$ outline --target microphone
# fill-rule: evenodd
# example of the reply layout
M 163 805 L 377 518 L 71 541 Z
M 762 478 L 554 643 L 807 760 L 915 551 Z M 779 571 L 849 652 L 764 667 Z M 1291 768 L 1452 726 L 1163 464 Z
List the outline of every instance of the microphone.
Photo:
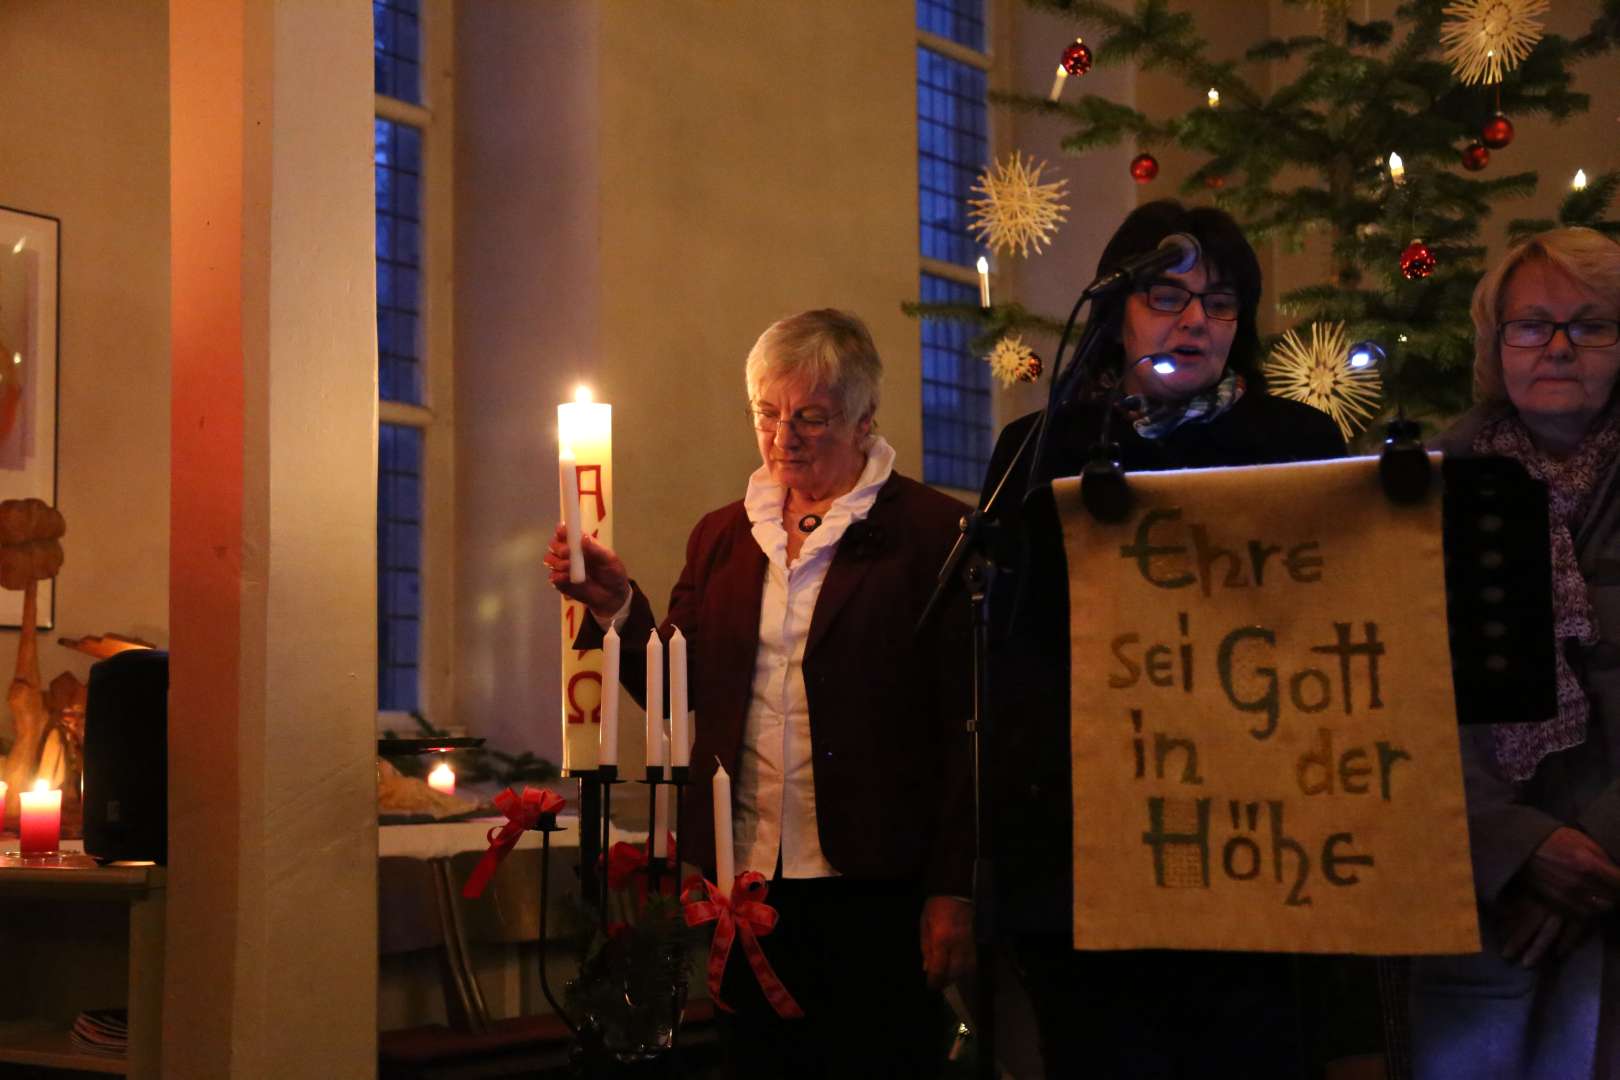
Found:
M 1112 292 L 1122 287 L 1131 287 L 1145 279 L 1165 272 L 1186 273 L 1196 267 L 1201 257 L 1201 248 L 1196 238 L 1186 233 L 1173 233 L 1165 237 L 1154 250 L 1127 258 L 1114 270 L 1097 278 L 1085 291 L 1084 297 L 1093 297 Z

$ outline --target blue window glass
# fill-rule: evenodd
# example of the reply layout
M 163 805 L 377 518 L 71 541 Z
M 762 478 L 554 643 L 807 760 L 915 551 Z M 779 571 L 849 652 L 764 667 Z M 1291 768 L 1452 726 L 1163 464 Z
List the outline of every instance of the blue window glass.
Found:
M 980 52 L 985 51 L 985 27 L 982 0 L 916 0 L 916 25 L 918 29 L 934 34 Z
M 373 0 L 375 93 L 420 105 L 421 27 L 418 0 Z
M 421 244 L 420 196 L 422 135 L 418 128 L 377 118 L 375 122 L 375 145 L 378 353 L 380 397 L 384 400 L 414 404 L 422 404 L 422 379 L 419 347 Z
M 987 76 L 982 70 L 921 47 L 917 49 L 918 82 L 918 152 L 920 249 L 923 256 L 971 267 L 979 253 L 969 230 L 967 200 L 973 196 L 972 187 L 987 161 Z
M 380 709 L 413 712 L 419 710 L 419 673 L 423 432 L 416 428 L 383 423 L 379 428 L 378 511 L 378 697 Z
M 968 324 L 954 320 L 926 319 L 922 321 L 922 370 L 924 478 L 928 483 L 975 491 L 982 486 L 991 448 L 990 369 L 970 348 L 972 330 Z M 920 280 L 920 296 L 924 303 L 978 304 L 978 287 L 923 273 Z

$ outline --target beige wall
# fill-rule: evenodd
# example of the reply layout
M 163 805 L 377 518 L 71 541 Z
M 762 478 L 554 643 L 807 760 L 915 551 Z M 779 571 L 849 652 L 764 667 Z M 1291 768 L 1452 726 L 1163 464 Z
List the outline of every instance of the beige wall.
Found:
M 370 1075 L 376 1066 L 375 466 L 376 462 L 375 289 L 372 218 L 370 9 L 362 4 L 312 5 L 292 0 L 174 0 L 169 6 L 172 93 L 173 581 L 174 657 L 170 697 L 170 851 L 164 1054 L 168 1076 L 325 1077 Z
M 554 408 L 583 376 L 615 407 L 616 542 L 660 611 L 680 566 L 687 532 L 703 512 L 739 497 L 757 458 L 743 414 L 742 361 L 757 335 L 774 319 L 814 305 L 849 307 L 866 317 L 887 363 L 880 423 L 908 472 L 920 470 L 919 329 L 898 309 L 917 289 L 914 36 L 910 4 L 829 5 L 774 0 L 755 4 L 463 5 L 459 10 L 457 375 L 461 593 L 460 714 L 479 733 L 554 757 L 559 753 L 557 602 L 537 564 L 555 519 Z
M 0 11 L 0 204 L 61 219 L 58 504 L 66 519 L 65 564 L 57 583 L 56 632 L 42 634 L 41 665 L 46 679 L 67 668 L 84 677 L 91 660 L 54 644 L 55 637 L 121 631 L 168 644 L 169 363 L 167 30 L 164 4 L 6 0 Z M 0 672 L 14 666 L 17 631 L 0 631 Z M 0 732 L 10 733 L 10 712 L 0 709 Z

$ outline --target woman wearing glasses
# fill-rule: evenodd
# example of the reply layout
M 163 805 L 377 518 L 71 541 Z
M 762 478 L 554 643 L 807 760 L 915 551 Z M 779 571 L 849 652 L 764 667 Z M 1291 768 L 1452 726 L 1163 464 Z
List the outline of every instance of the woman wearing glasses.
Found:
M 782 1022 L 763 998 L 740 950 L 734 950 L 721 993 L 737 1013 L 724 1029 L 733 1071 L 759 1076 L 924 1076 L 939 1071 L 944 1016 L 938 988 L 963 973 L 973 960 L 968 896 L 972 844 L 965 722 L 969 704 L 966 616 L 953 605 L 919 635 L 914 630 L 957 533 L 963 505 L 894 471 L 895 451 L 874 429 L 882 364 L 866 327 L 852 314 L 820 309 L 781 320 L 762 333 L 745 364 L 750 419 L 762 461 L 741 499 L 705 516 L 692 532 L 661 634 L 678 627 L 688 641 L 696 733 L 682 851 L 714 877 L 711 785 L 718 760 L 733 779 L 735 869 L 765 874 L 780 920 L 762 947 L 806 1019 Z M 587 605 L 600 625 L 617 624 L 623 643 L 622 682 L 640 700 L 644 689 L 643 649 L 656 619 L 614 552 L 585 540 L 586 583 L 568 583 L 569 553 L 560 528 L 546 558 L 554 586 Z M 602 632 L 589 626 L 578 645 L 593 648 Z
M 1319 1077 L 1327 1061 L 1378 1045 L 1343 1033 L 1376 1028 L 1378 1004 L 1371 983 L 1371 969 L 1285 956 L 1181 952 L 1077 952 L 1071 949 L 1072 906 L 1067 569 L 1050 491 L 1023 502 L 1028 463 L 1014 472 L 993 513 L 1002 522 L 1000 566 L 1015 568 L 999 578 L 993 599 L 996 798 L 997 897 L 1003 930 L 1036 1013 L 1047 1075 Z M 1191 234 L 1203 249 L 1197 266 L 1103 298 L 1090 313 L 1104 334 L 1090 393 L 1057 414 L 1039 479 L 1077 475 L 1098 443 L 1106 419 L 1126 470 L 1248 465 L 1344 456 L 1345 445 L 1333 421 L 1313 408 L 1265 394 L 1257 322 L 1262 273 L 1253 250 L 1230 215 L 1167 200 L 1144 204 L 1128 216 L 1109 241 L 1098 263 L 1099 276 L 1176 233 Z M 1016 420 L 1001 434 L 986 485 L 998 481 L 1038 416 Z M 1321 1027 L 1305 999 L 1315 992 L 1335 995 L 1340 1024 Z
M 1620 581 L 1620 417 L 1613 403 L 1620 366 L 1620 243 L 1588 228 L 1547 231 L 1517 245 L 1479 282 L 1474 295 L 1476 407 L 1442 437 L 1445 453 L 1511 456 L 1548 486 L 1557 672 L 1557 714 L 1462 731 L 1472 853 L 1481 907 L 1482 954 L 1415 961 L 1413 985 L 1415 1055 L 1420 1077 L 1608 1077 L 1620 1075 L 1620 929 L 1612 915 L 1620 895 Z

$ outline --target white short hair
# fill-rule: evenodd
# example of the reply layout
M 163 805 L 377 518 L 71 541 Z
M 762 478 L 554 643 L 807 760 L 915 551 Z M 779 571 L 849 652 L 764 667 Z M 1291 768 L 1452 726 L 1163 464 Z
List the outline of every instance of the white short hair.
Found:
M 766 383 L 788 375 L 803 376 L 812 387 L 825 388 L 840 398 L 846 416 L 852 424 L 872 417 L 878 408 L 882 363 L 870 334 L 863 321 L 851 313 L 830 309 L 815 309 L 773 322 L 758 338 L 745 361 L 745 380 L 749 401 L 756 402 Z

